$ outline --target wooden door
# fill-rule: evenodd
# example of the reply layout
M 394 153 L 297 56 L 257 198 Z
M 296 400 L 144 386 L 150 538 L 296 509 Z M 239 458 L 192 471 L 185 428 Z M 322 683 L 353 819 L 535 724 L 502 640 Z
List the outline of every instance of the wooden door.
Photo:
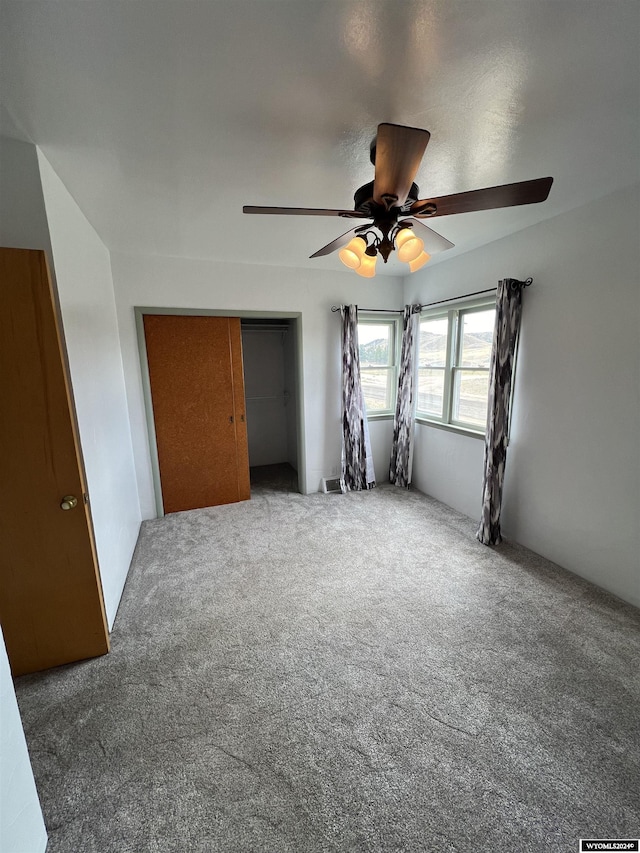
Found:
M 240 322 L 239 318 L 200 316 L 144 315 L 144 325 L 163 504 L 166 513 L 247 500 L 250 496 L 248 451 Z
M 0 374 L 2 378 L 2 405 L 0 417 L 0 460 L 2 475 L 0 494 L 0 619 L 14 676 L 102 654 L 109 651 L 109 639 L 88 506 L 84 499 L 86 488 L 53 293 L 44 251 L 0 249 Z

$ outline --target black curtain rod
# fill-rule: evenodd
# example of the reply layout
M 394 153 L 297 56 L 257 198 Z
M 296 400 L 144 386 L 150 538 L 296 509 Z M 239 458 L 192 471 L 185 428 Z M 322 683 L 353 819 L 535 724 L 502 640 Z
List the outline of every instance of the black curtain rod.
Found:
M 380 309 L 360 308 L 359 306 L 359 310 L 369 313 L 396 313 L 400 314 L 403 313 L 403 309 Z M 340 311 L 340 306 L 331 305 L 331 311 L 335 313 L 336 312 Z
M 440 304 L 446 303 L 479 295 L 496 292 L 496 287 L 458 296 L 425 304 L 420 306 L 420 308 L 436 306 Z
M 488 293 L 496 293 L 497 287 L 487 289 L 459 296 L 420 305 L 420 309 L 427 307 L 432 307 L 437 305 L 471 297 Z M 534 280 L 530 277 L 523 281 L 512 279 L 510 279 L 512 286 L 519 287 L 527 287 L 531 285 Z
M 497 288 L 495 287 L 479 291 L 433 302 L 419 305 L 419 310 L 428 307 L 432 307 L 441 304 L 469 298 L 477 295 L 481 295 L 489 293 L 495 293 Z M 403 309 L 370 309 L 362 308 L 361 310 L 370 313 L 374 312 L 387 313 L 403 313 Z M 509 280 L 517 287 L 529 287 L 534 280 L 530 277 L 523 281 L 513 279 Z M 332 306 L 330 311 L 335 312 L 340 310 L 340 306 Z

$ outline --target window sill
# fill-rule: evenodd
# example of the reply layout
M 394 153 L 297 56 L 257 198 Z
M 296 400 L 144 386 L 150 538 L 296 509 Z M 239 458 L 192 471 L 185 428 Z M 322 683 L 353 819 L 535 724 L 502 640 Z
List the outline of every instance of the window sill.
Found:
M 428 420 L 428 419 L 421 417 L 416 417 L 416 422 L 422 425 L 438 429 L 455 433 L 469 437 L 476 438 L 484 441 L 485 437 L 485 433 L 482 431 L 477 431 L 472 429 L 451 424 Z

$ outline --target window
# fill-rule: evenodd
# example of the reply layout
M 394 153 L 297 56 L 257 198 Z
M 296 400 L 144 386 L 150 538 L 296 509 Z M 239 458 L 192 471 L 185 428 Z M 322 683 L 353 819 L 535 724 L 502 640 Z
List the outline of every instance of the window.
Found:
M 395 410 L 399 336 L 397 319 L 380 318 L 360 312 L 358 319 L 358 335 L 361 381 L 368 417 L 393 414 Z
M 489 375 L 495 316 L 495 300 L 486 300 L 423 312 L 420 319 L 417 415 L 419 419 L 437 422 L 472 431 L 484 433 L 486 427 Z

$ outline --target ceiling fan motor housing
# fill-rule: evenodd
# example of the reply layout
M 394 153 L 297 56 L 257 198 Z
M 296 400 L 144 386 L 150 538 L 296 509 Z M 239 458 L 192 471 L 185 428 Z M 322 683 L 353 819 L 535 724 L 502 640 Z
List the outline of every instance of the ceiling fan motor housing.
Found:
M 354 209 L 359 212 L 364 212 L 373 216 L 373 211 L 377 208 L 384 207 L 375 201 L 373 196 L 374 188 L 374 180 L 357 189 L 354 195 Z M 419 199 L 419 188 L 416 183 L 412 183 L 406 201 L 401 207 L 397 207 L 398 213 L 406 212 L 413 203 Z

